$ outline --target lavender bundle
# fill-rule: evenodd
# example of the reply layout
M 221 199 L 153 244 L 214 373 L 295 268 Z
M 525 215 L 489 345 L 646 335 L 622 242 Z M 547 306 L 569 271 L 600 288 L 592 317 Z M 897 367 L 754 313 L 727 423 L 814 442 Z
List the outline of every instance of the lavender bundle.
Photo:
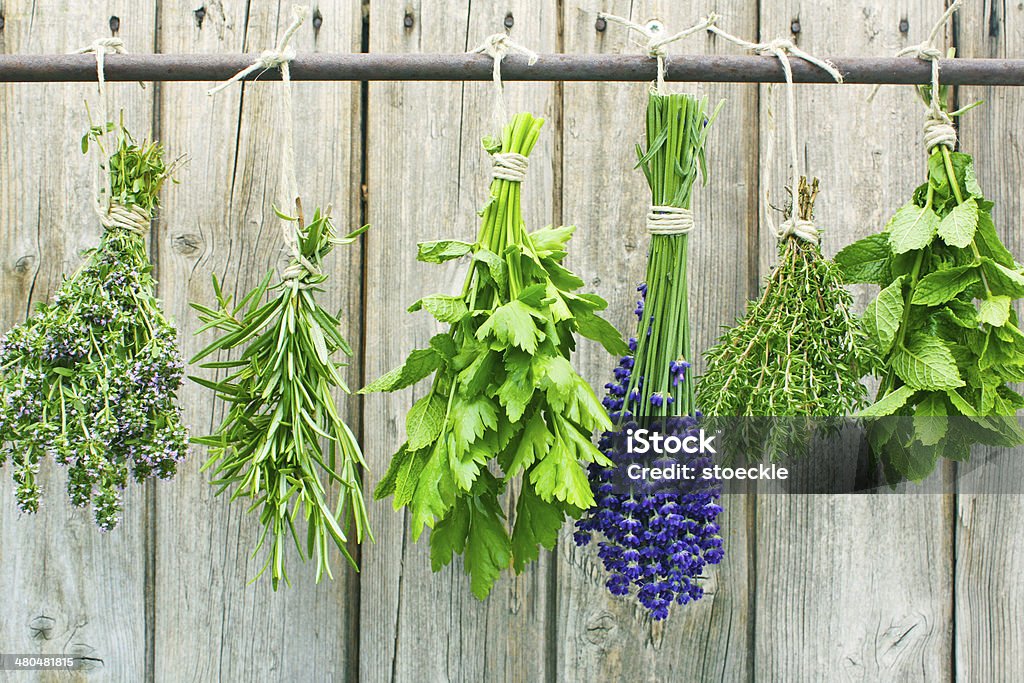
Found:
M 144 237 L 158 202 L 159 191 L 173 170 L 164 160 L 164 150 L 158 143 L 136 143 L 124 129 L 116 126 L 116 148 L 108 160 L 110 202 L 101 219 L 105 231 L 99 246 L 87 253 L 84 265 L 62 284 L 52 303 L 41 305 L 27 321 L 11 330 L 0 342 L 0 464 L 11 459 L 19 509 L 33 513 L 38 510 L 40 491 L 37 475 L 42 457 L 49 455 L 68 468 L 68 495 L 76 506 L 92 503 L 96 524 L 105 531 L 116 527 L 122 507 L 122 493 L 130 477 L 140 482 L 149 477 L 171 478 L 187 453 L 187 436 L 176 397 L 183 371 L 174 328 L 161 311 Z M 94 141 L 103 153 L 104 132 L 114 132 L 114 124 L 93 128 L 83 140 L 83 151 Z
M 639 163 L 652 190 L 652 206 L 647 225 L 652 235 L 645 283 L 638 288 L 642 295 L 636 311 L 639 320 L 637 337 L 630 340 L 630 351 L 614 371 L 615 381 L 605 385 L 608 393 L 603 402 L 617 430 L 603 433 L 598 447 L 614 465 L 591 464 L 589 472 L 596 505 L 577 522 L 576 543 L 582 547 L 601 535 L 598 554 L 610 576 L 605 585 L 613 595 L 626 595 L 635 587 L 637 598 L 656 621 L 666 618 L 672 603 L 684 604 L 702 597 L 703 591 L 698 581 L 706 565 L 719 563 L 724 553 L 717 523 L 720 489 L 716 480 L 681 481 L 670 487 L 653 487 L 622 480 L 622 469 L 631 458 L 622 447 L 625 435 L 641 428 L 682 437 L 696 434 L 700 415 L 694 408 L 694 383 L 689 371 L 690 344 L 687 275 L 688 235 L 692 225 L 692 190 L 699 170 L 705 171 L 705 145 L 708 127 L 718 112 L 707 113 L 707 100 L 680 94 L 651 94 L 647 105 L 647 150 L 637 147 Z M 698 455 L 683 464 L 701 470 L 708 460 Z

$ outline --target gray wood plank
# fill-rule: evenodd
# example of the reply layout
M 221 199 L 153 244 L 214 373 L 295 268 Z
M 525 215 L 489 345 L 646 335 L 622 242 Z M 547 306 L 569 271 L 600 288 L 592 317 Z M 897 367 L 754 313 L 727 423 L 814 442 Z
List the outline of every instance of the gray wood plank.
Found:
M 103 534 L 93 523 L 91 510 L 76 510 L 67 499 L 65 468 L 48 463 L 38 475 L 45 491 L 38 515 L 18 514 L 8 467 L 3 468 L 0 497 L 0 591 L 3 597 L 0 637 L 3 651 L 8 653 L 71 654 L 96 658 L 90 669 L 70 676 L 47 672 L 11 675 L 19 680 L 141 680 L 146 670 L 145 568 L 147 511 L 145 487 L 132 483 L 124 497 L 124 511 L 118 528 Z M 100 117 L 95 85 L 55 84 L 26 86 L 0 85 L 0 243 L 5 251 L 0 277 L 0 331 L 22 322 L 36 303 L 50 299 L 63 277 L 82 264 L 81 251 L 96 246 L 102 232 L 93 212 L 93 174 L 97 158 L 81 154 L 79 141 L 89 124 L 84 104 L 88 98 L 94 117 Z M 0 35 L 0 51 L 8 54 L 64 53 L 111 35 L 110 16 L 120 17 L 119 33 L 132 52 L 151 52 L 154 40 L 154 9 L 124 0 L 109 0 L 88 4 L 60 4 L 14 0 L 3 3 L 4 27 Z M 154 95 L 133 84 L 113 84 L 107 93 L 112 115 L 123 106 L 129 130 L 141 137 L 148 136 Z
M 895 496 L 766 495 L 759 498 L 757 509 L 757 584 L 755 672 L 766 680 L 868 680 L 873 681 L 946 680 L 951 677 L 952 592 L 951 499 L 947 495 L 905 495 Z M 871 105 L 865 101 L 870 87 L 798 86 L 800 148 L 807 171 L 823 180 L 816 212 L 826 254 L 833 255 L 841 246 L 879 230 L 925 176 L 925 156 L 921 139 L 922 109 L 910 88 L 883 88 Z M 829 6 L 794 1 L 762 4 L 761 38 L 789 37 L 813 54 L 889 55 L 910 42 L 922 40 L 942 11 L 941 3 L 921 1 L 894 4 L 865 0 Z M 762 153 L 773 135 L 777 161 L 764 169 L 763 186 L 770 187 L 773 205 L 784 204 L 783 185 L 788 183 L 784 102 L 780 91 L 773 130 L 762 115 Z M 761 266 L 764 274 L 776 254 L 772 237 L 762 229 Z M 864 287 L 855 293 L 859 311 L 878 290 Z M 899 32 L 902 19 L 907 19 L 909 34 Z
M 720 566 L 711 568 L 703 601 L 674 609 L 666 622 L 651 623 L 635 599 L 611 596 L 603 585 L 607 577 L 594 547 L 576 548 L 567 527 L 558 546 L 558 680 L 742 680 L 748 676 L 751 652 L 749 612 L 748 497 L 727 495 L 721 520 L 727 555 Z M 578 225 L 569 265 L 610 303 L 609 318 L 629 336 L 635 332 L 635 287 L 644 279 L 648 244 L 643 220 L 651 193 L 635 163 L 633 144 L 643 138 L 647 84 L 565 84 L 564 221 Z M 709 95 L 712 101 L 728 100 L 708 142 L 710 184 L 695 191 L 694 206 L 698 227 L 691 237 L 691 322 L 696 354 L 708 347 L 720 329 L 741 311 L 748 294 L 748 254 L 756 207 L 756 85 L 669 85 L 674 90 Z M 756 3 L 745 0 L 691 3 L 572 0 L 564 4 L 566 53 L 642 53 L 639 37 L 612 23 L 602 33 L 595 30 L 596 11 L 603 10 L 641 22 L 658 16 L 672 32 L 692 25 L 713 9 L 728 17 L 722 22 L 733 32 L 752 34 L 756 31 Z M 604 386 L 617 362 L 596 345 L 583 343 L 576 359 L 595 388 Z M 723 52 L 720 42 L 701 33 L 669 47 L 670 54 Z
M 430 336 L 441 329 L 424 315 L 407 315 L 404 310 L 419 297 L 432 292 L 455 293 L 462 283 L 464 263 L 447 268 L 415 262 L 415 242 L 445 237 L 472 239 L 480 227 L 476 212 L 486 198 L 490 169 L 478 140 L 492 131 L 493 91 L 489 83 L 372 83 L 369 95 L 369 222 L 373 225 L 367 239 L 367 378 L 374 378 L 402 362 L 412 348 L 425 346 Z M 537 681 L 551 676 L 547 650 L 550 562 L 546 557 L 519 578 L 503 577 L 484 604 L 473 598 L 460 559 L 441 573 L 431 574 L 427 535 L 412 543 L 405 514 L 394 512 L 388 500 L 370 508 L 379 542 L 364 549 L 365 564 L 361 580 L 361 678 L 366 681 L 510 680 Z M 411 3 L 386 0 L 370 3 L 370 49 L 374 52 L 461 52 L 475 47 L 488 35 L 503 30 L 507 12 L 512 14 L 514 39 L 539 52 L 556 51 L 557 23 L 553 4 L 515 0 L 500 5 L 456 0 Z M 559 134 L 553 120 L 555 87 L 548 83 L 507 85 L 508 111 L 526 110 L 549 118 L 532 159 L 522 198 L 527 224 L 541 228 L 552 219 L 553 151 Z M 371 468 L 371 483 L 378 481 L 404 437 L 404 415 L 425 390 L 425 384 L 393 395 L 368 397 L 365 406 L 365 448 Z
M 333 564 L 335 578 L 314 586 L 315 566 L 301 565 L 293 551 L 287 560 L 292 585 L 273 593 L 268 576 L 248 586 L 266 557 L 249 557 L 262 528 L 257 514 L 247 514 L 245 501 L 229 502 L 227 494 L 216 498 L 207 473 L 198 472 L 207 454 L 196 447 L 177 484 L 159 486 L 157 500 L 156 679 L 171 681 L 334 681 L 351 680 L 355 670 L 355 575 L 338 553 Z M 231 88 L 210 99 L 198 84 L 166 84 L 161 87 L 160 130 L 170 150 L 191 155 L 178 186 L 169 189 L 158 236 L 163 298 L 178 322 L 187 358 L 211 340 L 213 335 L 193 336 L 197 323 L 187 301 L 214 302 L 209 273 L 216 272 L 227 291 L 241 295 L 286 258 L 272 204 L 277 201 L 282 138 L 275 132 L 278 83 L 256 83 Z M 357 225 L 361 214 L 355 191 L 359 181 L 358 84 L 312 83 L 294 85 L 298 179 L 306 210 L 333 202 L 335 222 L 341 232 Z M 161 49 L 166 52 L 258 52 L 274 44 L 280 31 L 291 21 L 291 3 L 272 0 L 228 0 L 204 3 L 201 15 L 191 0 L 166 0 L 161 3 Z M 317 4 L 322 22 L 319 29 L 307 21 L 292 44 L 299 51 L 359 51 L 361 20 L 359 6 L 344 0 L 323 0 Z M 361 335 L 360 249 L 342 246 L 330 259 L 325 307 L 342 311 L 345 337 L 357 345 Z M 224 407 L 206 390 L 191 384 L 183 393 L 187 418 L 195 433 L 207 433 L 222 419 Z M 359 423 L 354 400 L 340 406 L 351 425 Z M 360 382 L 359 361 L 343 373 L 354 386 Z
M 955 525 L 956 545 L 956 627 L 955 638 L 956 674 L 959 681 L 1024 679 L 1024 624 L 1019 617 L 1024 609 L 1024 591 L 1016 579 L 1024 569 L 1024 556 L 1018 529 L 1024 517 L 1024 466 L 1020 461 L 1021 449 L 1001 453 L 979 471 L 974 464 L 964 467 Z M 1020 188 L 1024 166 L 1019 129 L 1024 103 L 1024 94 L 1015 88 L 961 88 L 958 97 L 962 104 L 984 99 L 984 104 L 960 119 L 961 149 L 974 156 L 979 179 L 987 197 L 996 202 L 993 214 L 999 234 L 1018 260 L 1024 259 L 1024 236 L 1018 223 L 1024 209 L 1024 199 Z M 960 11 L 958 39 L 960 57 L 1016 57 L 1024 47 L 1024 5 L 987 1 L 966 4 Z M 995 454 L 979 452 L 974 457 Z M 1006 492 L 1003 496 L 985 492 Z

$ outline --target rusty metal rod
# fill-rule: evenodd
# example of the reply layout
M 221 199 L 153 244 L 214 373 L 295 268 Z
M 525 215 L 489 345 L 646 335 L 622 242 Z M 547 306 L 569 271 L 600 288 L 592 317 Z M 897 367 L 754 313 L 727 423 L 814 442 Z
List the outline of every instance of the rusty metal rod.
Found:
M 300 54 L 292 64 L 292 78 L 307 81 L 483 81 L 491 79 L 491 58 L 475 54 L 311 54 Z M 509 81 L 650 81 L 656 77 L 655 60 L 641 55 L 582 55 L 546 54 L 532 66 L 516 55 L 503 60 L 502 77 Z M 107 56 L 105 74 L 109 81 L 223 81 L 253 62 L 256 56 L 249 54 L 133 54 Z M 776 58 L 764 56 L 679 56 L 667 58 L 667 80 L 681 82 L 782 82 L 783 72 Z M 93 55 L 55 55 L 0 55 L 0 82 L 87 82 L 97 80 Z M 929 82 L 930 64 L 914 58 L 836 58 L 831 59 L 850 84 L 923 84 Z M 942 82 L 951 85 L 983 85 L 1024 86 L 1024 59 L 957 59 L 941 61 Z M 820 69 L 799 59 L 792 60 L 795 81 L 807 83 L 829 83 L 832 79 Z M 272 69 L 249 79 L 278 80 L 279 73 Z

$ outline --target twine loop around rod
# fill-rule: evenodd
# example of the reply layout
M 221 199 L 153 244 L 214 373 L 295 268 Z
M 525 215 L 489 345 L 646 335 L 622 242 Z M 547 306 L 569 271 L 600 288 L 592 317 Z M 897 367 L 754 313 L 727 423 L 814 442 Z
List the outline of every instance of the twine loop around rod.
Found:
M 693 230 L 694 226 L 693 213 L 691 209 L 680 207 L 651 205 L 646 216 L 646 227 L 649 234 L 654 235 L 678 235 L 687 234 Z
M 779 38 L 766 42 L 751 42 L 727 33 L 714 25 L 708 29 L 725 40 L 757 54 L 773 56 L 778 59 L 784 71 L 786 91 L 790 162 L 791 166 L 793 201 L 797 202 L 797 195 L 800 184 L 801 173 L 797 128 L 797 112 L 794 82 L 790 57 L 797 57 L 825 71 L 838 83 L 843 83 L 842 73 L 829 61 L 810 54 L 796 46 L 790 39 Z M 775 234 L 781 238 L 791 235 L 816 243 L 819 241 L 818 232 L 810 222 L 797 219 L 788 219 L 776 229 L 770 215 L 766 217 Z M 766 165 L 771 167 L 770 152 L 769 161 Z
M 484 54 L 492 58 L 492 80 L 495 92 L 494 116 L 498 132 L 506 123 L 508 118 L 504 95 L 504 88 L 501 73 L 501 62 L 507 55 L 517 53 L 527 58 L 529 66 L 535 64 L 539 58 L 537 53 L 515 41 L 505 33 L 496 33 L 487 37 L 480 45 L 473 49 L 469 53 Z
M 931 69 L 930 93 L 927 118 L 924 124 L 923 136 L 926 150 L 930 151 L 940 145 L 952 150 L 957 146 L 958 137 L 951 116 L 942 109 L 940 97 L 940 61 L 945 54 L 935 45 L 939 34 L 951 18 L 961 8 L 962 0 L 954 0 L 933 27 L 926 39 L 919 44 L 906 47 L 896 53 L 897 57 L 912 55 L 921 60 L 930 62 Z M 876 85 L 869 96 L 869 102 L 877 93 L 881 85 Z
M 522 183 L 525 179 L 529 165 L 529 161 L 526 156 L 513 152 L 503 153 L 499 152 L 492 155 L 492 178 Z
M 208 90 L 207 94 L 211 96 L 244 79 L 256 71 L 263 71 L 279 67 L 284 82 L 290 80 L 290 64 L 296 57 L 296 51 L 288 44 L 309 15 L 309 7 L 296 5 L 293 9 L 293 20 L 275 47 L 261 52 L 253 64 L 238 72 L 229 79 Z
M 619 24 L 643 35 L 647 40 L 646 48 L 648 55 L 657 60 L 657 70 L 656 91 L 660 94 L 666 94 L 666 74 L 665 59 L 667 55 L 666 46 L 703 30 L 710 30 L 720 18 L 717 14 L 711 13 L 698 23 L 674 34 L 665 35 L 665 26 L 658 20 L 651 20 L 644 24 L 640 24 L 622 16 L 599 12 L 598 17 L 606 21 Z

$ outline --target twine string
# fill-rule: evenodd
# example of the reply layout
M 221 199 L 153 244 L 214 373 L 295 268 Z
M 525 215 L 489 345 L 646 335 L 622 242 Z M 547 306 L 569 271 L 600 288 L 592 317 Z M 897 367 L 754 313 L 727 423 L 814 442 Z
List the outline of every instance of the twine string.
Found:
M 711 30 L 720 17 L 716 13 L 711 13 L 698 23 L 674 34 L 665 35 L 665 27 L 660 21 L 654 20 L 649 21 L 645 24 L 641 24 L 624 17 L 608 13 L 600 12 L 597 17 L 608 22 L 616 23 L 641 34 L 647 39 L 646 49 L 649 56 L 657 59 L 657 71 L 656 90 L 658 94 L 662 95 L 666 94 L 666 67 L 665 62 L 667 54 L 666 47 L 670 44 L 678 41 L 704 30 Z
M 712 26 L 708 29 L 725 40 L 756 54 L 774 56 L 779 61 L 784 71 L 787 109 L 788 141 L 791 169 L 792 212 L 790 216 L 776 228 L 770 214 L 766 215 L 769 225 L 780 240 L 792 235 L 806 241 L 815 243 L 819 242 L 819 234 L 812 222 L 797 217 L 798 189 L 802 173 L 800 161 L 797 126 L 797 109 L 795 88 L 790 57 L 796 57 L 825 71 L 838 83 L 843 83 L 843 77 L 835 65 L 825 59 L 814 56 L 799 48 L 790 39 L 780 38 L 765 42 L 752 42 L 727 33 L 716 26 Z M 770 160 L 765 166 L 772 165 Z M 768 151 L 773 152 L 771 145 Z
M 956 147 L 958 139 L 956 130 L 951 116 L 943 110 L 940 95 L 940 61 L 944 55 L 935 43 L 947 23 L 962 5 L 962 0 L 954 0 L 933 27 L 926 39 L 919 44 L 906 47 L 896 53 L 897 57 L 912 55 L 919 59 L 930 62 L 931 68 L 930 91 L 929 101 L 926 105 L 929 110 L 923 128 L 923 135 L 925 147 L 928 152 L 940 145 L 952 151 Z M 869 102 L 873 99 L 881 86 L 876 84 L 868 98 Z
M 505 33 L 496 33 L 487 37 L 480 45 L 473 49 L 470 53 L 488 55 L 492 60 L 492 80 L 495 92 L 494 115 L 496 129 L 499 133 L 508 120 L 507 109 L 501 72 L 501 62 L 507 55 L 517 53 L 527 58 L 529 66 L 535 64 L 538 59 L 537 53 L 515 41 Z M 495 161 L 496 167 L 499 162 Z
M 497 152 L 492 155 L 492 162 L 493 166 L 492 175 L 493 179 L 501 179 L 509 181 L 522 183 L 525 179 L 529 165 L 529 161 L 526 156 L 512 152 L 505 153 Z
M 693 210 L 682 207 L 651 205 L 646 216 L 646 227 L 649 234 L 654 235 L 678 235 L 687 234 L 693 230 L 694 226 Z
M 208 90 L 208 95 L 212 96 L 256 72 L 276 68 L 280 69 L 282 85 L 281 96 L 278 101 L 279 107 L 279 120 L 277 132 L 281 142 L 281 181 L 282 203 L 286 213 L 295 207 L 299 195 L 296 170 L 294 143 L 294 111 L 290 70 L 291 62 L 296 58 L 296 52 L 289 44 L 310 13 L 309 7 L 296 5 L 292 11 L 292 21 L 286 29 L 275 47 L 261 52 L 256 61 L 227 80 Z M 286 245 L 291 253 L 292 261 L 282 273 L 282 278 L 297 288 L 302 288 L 307 277 L 322 275 L 321 269 L 302 254 L 299 241 L 301 227 L 296 220 L 281 218 L 281 233 Z

